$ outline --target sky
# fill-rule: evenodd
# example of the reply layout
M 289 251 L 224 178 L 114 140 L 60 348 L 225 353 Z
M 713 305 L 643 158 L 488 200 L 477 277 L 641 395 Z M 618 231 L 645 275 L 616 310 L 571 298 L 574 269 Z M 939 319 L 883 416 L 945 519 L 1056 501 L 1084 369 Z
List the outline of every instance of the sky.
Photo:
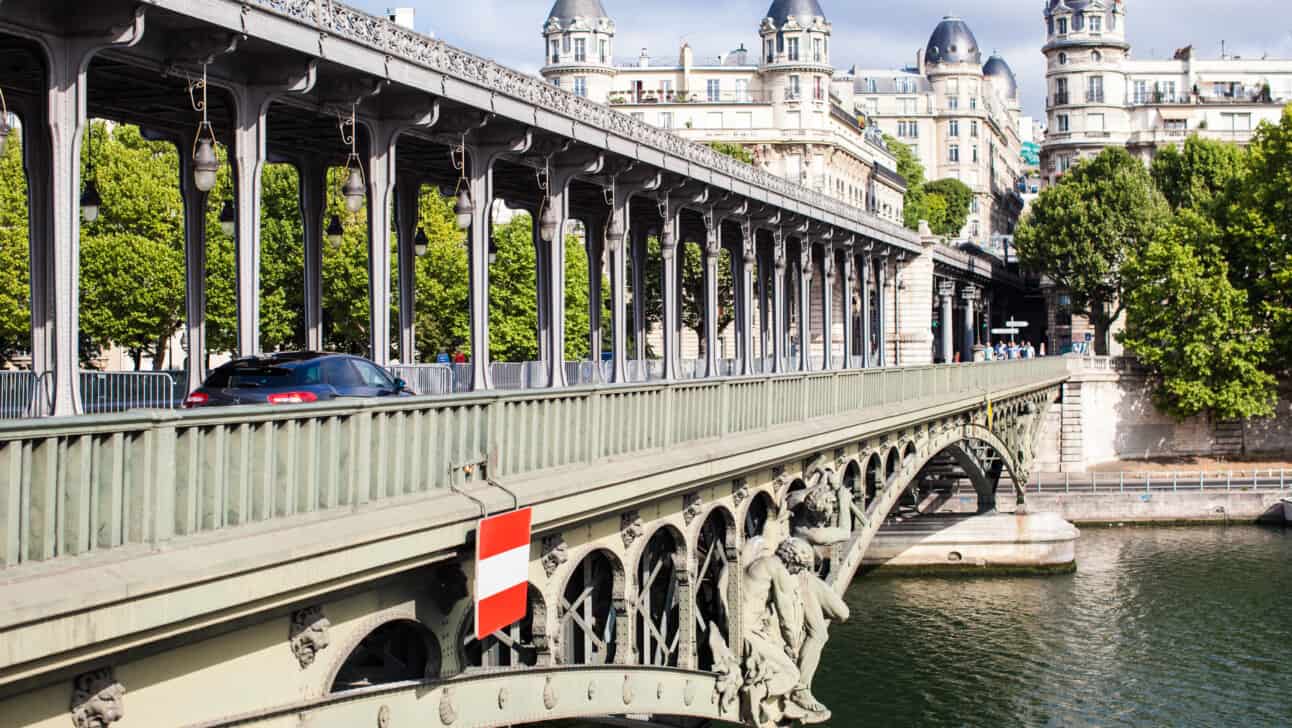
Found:
M 1039 48 L 1044 42 L 1043 0 L 984 0 L 959 4 L 945 0 L 903 0 L 880 2 L 857 0 L 819 0 L 833 28 L 831 52 L 835 67 L 896 68 L 914 63 L 916 50 L 922 47 L 943 15 L 959 14 L 972 28 L 985 58 L 998 49 L 1018 76 L 1025 114 L 1040 117 L 1044 112 L 1044 61 Z M 1288 0 L 1126 0 L 1127 28 L 1135 59 L 1170 58 L 1175 49 L 1192 44 L 1200 57 L 1220 57 L 1222 40 L 1227 54 L 1292 58 L 1292 3 Z M 617 26 L 616 57 L 636 57 L 644 46 L 654 56 L 675 56 L 682 41 L 690 42 L 698 57 L 717 56 L 742 44 L 749 48 L 759 47 L 757 27 L 770 2 L 763 0 L 601 0 Z M 417 28 L 472 52 L 529 73 L 537 73 L 543 57 L 542 26 L 552 5 L 551 0 L 467 0 L 462 4 L 440 0 L 346 0 L 376 15 L 397 4 L 417 9 Z

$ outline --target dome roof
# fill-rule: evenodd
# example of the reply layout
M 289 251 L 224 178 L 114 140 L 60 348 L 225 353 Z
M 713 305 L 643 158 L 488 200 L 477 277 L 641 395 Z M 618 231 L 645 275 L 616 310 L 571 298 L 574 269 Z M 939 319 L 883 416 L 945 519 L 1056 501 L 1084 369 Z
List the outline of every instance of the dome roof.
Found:
M 1083 10 L 1087 7 L 1092 4 L 1092 0 L 1046 0 L 1046 15 L 1050 14 L 1061 4 L 1066 5 L 1068 9 L 1075 11 Z
M 975 36 L 967 24 L 957 17 L 946 15 L 934 30 L 926 47 L 925 62 L 931 65 L 946 63 L 969 63 L 978 64 L 982 62 L 981 55 Z
M 600 0 L 557 0 L 548 15 L 548 20 L 556 19 L 564 25 L 576 18 L 583 18 L 593 20 L 600 18 L 609 18 Z
M 983 67 L 983 73 L 985 77 L 990 77 L 1005 93 L 1007 99 L 1017 99 L 1018 86 L 1016 77 L 1006 61 L 999 55 L 994 52 Z
M 794 16 L 799 25 L 807 25 L 811 17 L 819 17 L 824 20 L 826 16 L 818 0 L 773 0 L 765 16 L 772 19 L 773 23 L 778 27 L 784 25 L 789 16 Z

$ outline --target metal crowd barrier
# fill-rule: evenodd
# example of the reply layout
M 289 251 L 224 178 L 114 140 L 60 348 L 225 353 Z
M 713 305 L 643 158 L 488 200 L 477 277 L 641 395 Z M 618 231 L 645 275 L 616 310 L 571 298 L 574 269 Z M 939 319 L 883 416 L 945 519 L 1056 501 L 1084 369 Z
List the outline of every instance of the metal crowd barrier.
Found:
M 175 409 L 183 398 L 180 378 L 169 372 L 82 371 L 79 376 L 84 414 L 98 414 L 122 412 L 139 409 Z
M 47 406 L 52 393 L 50 385 L 52 378 L 49 373 L 39 374 L 29 371 L 0 371 L 0 420 L 22 419 L 39 416 Z
M 1247 490 L 1292 490 L 1292 470 L 1266 469 L 1184 472 L 1114 472 L 1039 474 L 1027 488 L 1027 492 L 1058 494 L 1094 494 L 1148 492 L 1195 492 Z

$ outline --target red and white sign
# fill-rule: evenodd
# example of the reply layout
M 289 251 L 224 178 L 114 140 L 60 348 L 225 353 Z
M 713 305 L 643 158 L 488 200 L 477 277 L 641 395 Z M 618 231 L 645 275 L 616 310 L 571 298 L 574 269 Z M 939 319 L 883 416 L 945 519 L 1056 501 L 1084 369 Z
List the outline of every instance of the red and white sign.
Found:
M 526 508 L 501 515 L 483 519 L 478 522 L 476 544 L 475 603 L 476 638 L 480 640 L 523 619 L 527 610 L 527 598 L 532 509 Z

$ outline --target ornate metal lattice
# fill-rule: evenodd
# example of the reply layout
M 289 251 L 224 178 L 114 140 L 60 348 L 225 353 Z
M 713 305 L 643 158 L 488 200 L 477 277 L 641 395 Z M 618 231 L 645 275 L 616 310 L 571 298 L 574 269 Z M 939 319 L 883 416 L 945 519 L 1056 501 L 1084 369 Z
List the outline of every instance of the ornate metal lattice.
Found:
M 680 604 L 677 574 L 678 542 L 668 530 L 660 530 L 650 539 L 639 560 L 638 573 L 638 591 L 635 605 L 637 650 L 641 664 L 677 666 L 680 635 Z
M 616 567 L 605 552 L 597 551 L 588 555 L 572 571 L 560 601 L 561 658 L 564 664 L 611 664 L 614 660 L 616 649 L 616 611 L 614 607 L 615 575 Z

